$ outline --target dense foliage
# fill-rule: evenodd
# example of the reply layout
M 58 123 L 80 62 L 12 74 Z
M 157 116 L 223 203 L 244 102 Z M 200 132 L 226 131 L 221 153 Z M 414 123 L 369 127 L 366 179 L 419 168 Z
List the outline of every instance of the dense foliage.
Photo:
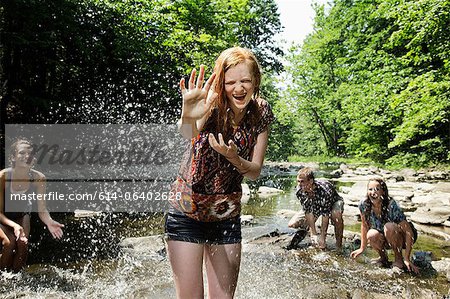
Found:
M 258 56 L 267 74 L 279 72 L 282 67 L 278 57 L 282 52 L 272 39 L 282 29 L 274 0 L 234 0 L 230 1 L 210 0 L 55 0 L 3 0 L 0 7 L 1 67 L 1 91 L 0 118 L 2 131 L 5 123 L 127 123 L 172 122 L 179 113 L 181 104 L 178 88 L 179 79 L 201 63 L 205 64 L 210 73 L 215 59 L 222 50 L 234 45 L 240 45 L 253 49 Z
M 287 127 L 286 131 L 294 142 L 285 143 L 286 151 L 301 155 L 314 155 L 321 154 L 364 157 L 380 162 L 395 165 L 426 166 L 432 164 L 450 162 L 450 37 L 450 0 L 335 0 L 331 7 L 316 6 L 315 28 L 302 45 L 291 49 L 288 58 L 290 65 L 287 69 L 287 89 L 282 100 L 276 106 L 281 124 Z

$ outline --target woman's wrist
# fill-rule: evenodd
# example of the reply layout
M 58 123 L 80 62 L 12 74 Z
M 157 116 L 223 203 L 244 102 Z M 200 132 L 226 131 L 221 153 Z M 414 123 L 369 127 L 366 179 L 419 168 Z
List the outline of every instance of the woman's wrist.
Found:
M 235 166 L 238 171 L 242 174 L 244 174 L 248 172 L 250 170 L 245 167 L 244 162 L 245 160 L 242 158 L 236 153 L 236 154 L 230 157 L 225 156 L 226 159 Z

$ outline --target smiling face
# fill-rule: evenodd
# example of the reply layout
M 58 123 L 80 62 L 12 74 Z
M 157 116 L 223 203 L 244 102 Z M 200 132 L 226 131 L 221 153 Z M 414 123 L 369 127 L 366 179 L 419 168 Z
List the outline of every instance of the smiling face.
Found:
M 368 185 L 368 187 L 367 194 L 369 198 L 373 203 L 377 202 L 381 202 L 380 200 L 382 199 L 384 195 L 385 195 L 380 183 L 377 181 L 370 181 Z
M 314 185 L 314 180 L 306 177 L 306 176 L 300 174 L 300 175 L 297 176 L 297 184 L 298 186 L 303 192 L 310 193 L 313 191 Z
M 13 154 L 12 162 L 14 163 L 14 167 L 23 167 L 30 168 L 32 165 L 34 161 L 34 157 L 33 148 L 30 144 L 26 143 L 20 143 L 16 145 L 16 148 L 14 156 Z
M 243 112 L 251 100 L 255 90 L 253 81 L 254 81 L 253 75 L 251 71 L 251 68 L 247 62 L 242 62 L 233 67 L 230 67 L 225 73 L 225 92 L 228 103 L 236 116 Z

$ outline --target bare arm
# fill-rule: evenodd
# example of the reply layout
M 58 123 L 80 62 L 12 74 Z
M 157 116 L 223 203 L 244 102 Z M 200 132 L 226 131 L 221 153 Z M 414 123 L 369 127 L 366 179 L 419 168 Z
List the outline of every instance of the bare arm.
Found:
M 405 220 L 403 220 L 403 221 L 399 223 L 399 225 L 404 233 L 405 233 L 405 251 L 404 262 L 408 269 L 408 270 L 413 271 L 417 274 L 419 272 L 417 267 L 411 262 L 410 257 L 411 254 L 414 241 L 413 232 L 411 227 L 409 223 Z
M 47 227 L 52 237 L 59 239 L 61 238 L 63 234 L 62 229 L 64 225 L 59 223 L 51 218 L 50 214 L 47 209 L 46 204 L 44 199 L 38 201 L 38 215 L 41 220 Z M 37 179 L 33 182 L 37 188 L 37 193 L 43 195 L 46 193 L 46 183 L 45 176 L 42 174 L 37 172 Z
M 351 255 L 352 258 L 355 258 L 364 252 L 364 251 L 367 247 L 368 242 L 367 237 L 368 229 L 369 229 L 364 215 L 361 213 L 360 212 L 361 218 L 361 241 L 360 248 L 352 252 Z

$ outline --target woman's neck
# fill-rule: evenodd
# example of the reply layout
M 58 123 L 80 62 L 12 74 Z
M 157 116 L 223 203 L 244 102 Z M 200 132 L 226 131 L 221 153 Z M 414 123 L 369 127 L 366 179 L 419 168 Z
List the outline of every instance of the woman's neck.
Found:
M 380 216 L 381 214 L 382 209 L 382 205 L 381 202 L 376 202 L 378 203 L 372 203 L 372 210 L 376 215 Z
M 237 111 L 234 111 L 233 109 L 233 125 L 238 126 L 240 122 L 241 122 L 244 117 L 246 112 L 246 107 L 245 109 Z
M 12 169 L 12 174 L 16 177 L 28 177 L 29 171 L 30 173 L 30 168 L 22 167 L 15 167 L 13 168 Z

